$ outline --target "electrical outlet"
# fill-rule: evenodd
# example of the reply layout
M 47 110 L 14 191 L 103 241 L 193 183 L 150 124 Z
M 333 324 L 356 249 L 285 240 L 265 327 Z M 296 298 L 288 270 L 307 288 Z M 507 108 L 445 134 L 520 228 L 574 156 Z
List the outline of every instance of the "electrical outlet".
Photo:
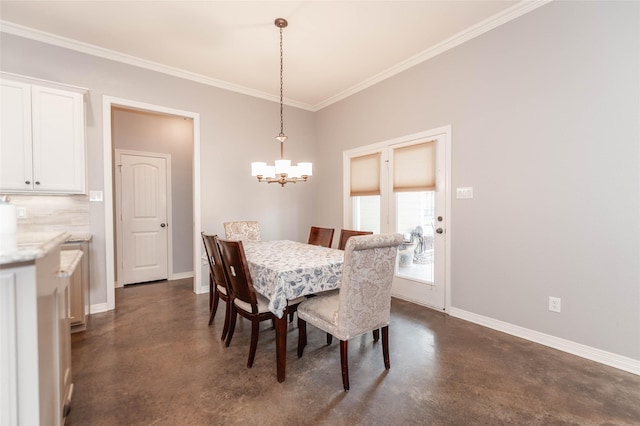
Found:
M 557 297 L 554 297 L 550 296 L 549 299 L 549 311 L 560 313 L 561 311 L 561 298 Z

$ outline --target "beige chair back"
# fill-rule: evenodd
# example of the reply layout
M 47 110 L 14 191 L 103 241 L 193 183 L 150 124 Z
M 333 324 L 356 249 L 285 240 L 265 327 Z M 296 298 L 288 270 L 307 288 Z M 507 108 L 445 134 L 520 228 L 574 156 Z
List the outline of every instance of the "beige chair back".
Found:
M 403 239 L 402 234 L 374 234 L 372 235 L 354 236 L 348 239 L 345 249 L 343 272 L 339 293 L 339 299 L 337 317 L 337 330 L 336 337 L 345 340 L 369 331 L 389 325 L 390 313 L 391 289 L 395 270 L 397 250 Z
M 255 221 L 236 221 L 232 222 L 224 222 L 225 239 L 230 240 L 253 241 L 261 241 L 261 231 L 259 222 Z

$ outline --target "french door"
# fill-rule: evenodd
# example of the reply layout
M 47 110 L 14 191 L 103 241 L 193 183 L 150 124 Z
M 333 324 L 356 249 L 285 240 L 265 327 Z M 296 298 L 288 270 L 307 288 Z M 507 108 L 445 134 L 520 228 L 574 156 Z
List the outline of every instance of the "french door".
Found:
M 448 185 L 449 181 L 448 166 L 450 155 L 450 126 L 351 150 L 344 153 L 345 182 L 344 187 L 344 228 L 386 233 L 397 232 L 403 234 L 404 240 L 398 251 L 392 294 L 397 297 L 440 310 L 446 310 L 447 290 L 447 239 L 446 227 L 449 212 Z M 355 188 L 366 180 L 366 185 Z M 372 185 L 377 179 L 379 186 Z M 410 181 L 422 182 L 413 185 Z

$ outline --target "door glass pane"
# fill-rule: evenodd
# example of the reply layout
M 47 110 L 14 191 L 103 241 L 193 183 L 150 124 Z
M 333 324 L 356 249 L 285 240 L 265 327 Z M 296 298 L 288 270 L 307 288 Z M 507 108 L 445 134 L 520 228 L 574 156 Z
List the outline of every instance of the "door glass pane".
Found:
M 372 195 L 370 196 L 362 196 L 352 197 L 353 203 L 353 222 L 354 230 L 367 231 L 371 231 L 374 233 L 380 233 L 380 195 Z
M 397 275 L 401 277 L 430 283 L 434 283 L 434 270 L 433 266 L 434 254 L 435 191 L 422 191 L 418 192 L 396 192 L 396 231 L 404 235 L 404 243 L 399 247 L 397 267 Z

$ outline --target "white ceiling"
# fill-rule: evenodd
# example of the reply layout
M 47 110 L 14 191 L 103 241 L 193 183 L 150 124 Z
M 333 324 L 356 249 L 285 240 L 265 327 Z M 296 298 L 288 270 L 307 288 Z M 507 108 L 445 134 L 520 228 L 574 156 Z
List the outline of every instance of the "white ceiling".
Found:
M 134 64 L 268 99 L 279 99 L 279 31 L 272 21 L 279 17 L 287 18 L 289 25 L 284 31 L 284 93 L 286 103 L 311 110 L 317 110 L 544 4 L 549 0 L 507 1 L 281 1 L 25 1 L 2 1 L 0 5 L 0 30 Z

